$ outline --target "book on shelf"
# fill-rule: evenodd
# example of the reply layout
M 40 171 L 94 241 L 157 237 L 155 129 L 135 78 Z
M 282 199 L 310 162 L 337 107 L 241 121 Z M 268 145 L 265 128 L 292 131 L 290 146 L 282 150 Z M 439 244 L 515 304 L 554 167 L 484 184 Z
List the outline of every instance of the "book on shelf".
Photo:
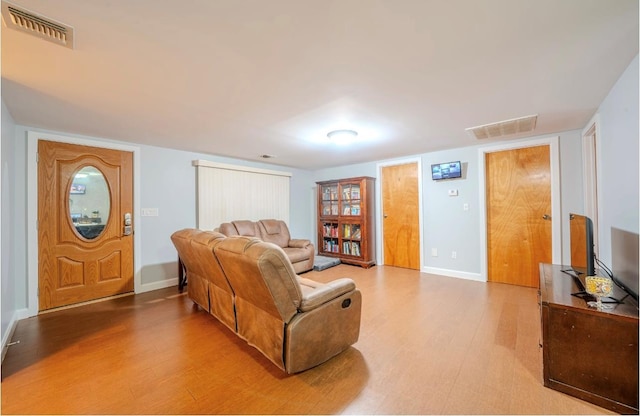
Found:
M 352 237 L 354 239 L 358 239 L 358 241 L 361 237 L 361 231 L 359 227 L 353 230 Z
M 351 199 L 360 199 L 360 188 L 358 187 L 353 187 L 351 190 Z
M 351 242 L 351 254 L 356 256 L 360 256 L 360 244 L 357 242 Z
M 352 205 L 351 208 L 351 215 L 360 215 L 360 206 L 358 205 Z
M 325 223 L 323 226 L 323 235 L 324 237 L 337 238 L 338 236 L 338 229 L 336 224 Z
M 331 210 L 331 215 L 338 215 L 338 206 L 336 205 L 332 205 Z

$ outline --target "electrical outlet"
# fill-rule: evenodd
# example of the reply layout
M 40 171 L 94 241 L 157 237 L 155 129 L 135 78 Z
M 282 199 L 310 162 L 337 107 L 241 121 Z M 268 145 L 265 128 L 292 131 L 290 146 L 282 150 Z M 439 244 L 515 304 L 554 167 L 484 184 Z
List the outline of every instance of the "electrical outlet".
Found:
M 432 257 L 436 257 L 438 256 L 437 252 L 437 248 L 432 248 L 431 253 Z
M 456 251 L 452 251 L 451 256 L 452 259 L 456 259 L 457 255 L 457 252 Z
M 464 203 L 463 205 L 463 209 L 464 211 L 468 211 L 469 209 L 469 205 L 468 203 Z

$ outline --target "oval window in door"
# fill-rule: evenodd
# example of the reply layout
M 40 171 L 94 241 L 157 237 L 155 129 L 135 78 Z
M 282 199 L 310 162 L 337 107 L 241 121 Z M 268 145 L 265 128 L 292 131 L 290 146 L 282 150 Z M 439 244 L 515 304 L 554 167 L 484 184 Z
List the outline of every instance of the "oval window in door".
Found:
M 70 219 L 78 234 L 88 240 L 92 240 L 100 236 L 103 232 L 110 214 L 110 195 L 108 185 L 101 171 L 93 166 L 85 166 L 76 173 L 71 182 L 69 194 L 69 207 Z

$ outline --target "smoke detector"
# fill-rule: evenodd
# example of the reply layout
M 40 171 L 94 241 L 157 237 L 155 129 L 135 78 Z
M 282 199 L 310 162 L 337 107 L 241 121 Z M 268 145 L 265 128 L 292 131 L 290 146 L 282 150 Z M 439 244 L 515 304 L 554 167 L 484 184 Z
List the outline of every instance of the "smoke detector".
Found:
M 528 116 L 512 119 L 484 125 L 469 128 L 465 129 L 468 133 L 478 139 L 496 138 L 534 131 L 537 120 L 537 114 Z
M 6 27 L 21 31 L 62 46 L 72 49 L 74 48 L 74 43 L 73 28 L 67 25 L 53 20 L 13 4 L 3 1 L 1 11 L 3 21 Z

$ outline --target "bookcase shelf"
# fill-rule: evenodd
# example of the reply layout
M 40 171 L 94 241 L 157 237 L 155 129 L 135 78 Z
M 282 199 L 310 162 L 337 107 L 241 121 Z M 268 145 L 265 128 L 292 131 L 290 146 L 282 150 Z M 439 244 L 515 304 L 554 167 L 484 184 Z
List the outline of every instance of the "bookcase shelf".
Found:
M 318 188 L 318 254 L 321 255 L 340 258 L 343 263 L 358 265 L 367 268 L 375 265 L 374 190 L 375 177 L 357 177 L 337 180 L 317 182 Z

